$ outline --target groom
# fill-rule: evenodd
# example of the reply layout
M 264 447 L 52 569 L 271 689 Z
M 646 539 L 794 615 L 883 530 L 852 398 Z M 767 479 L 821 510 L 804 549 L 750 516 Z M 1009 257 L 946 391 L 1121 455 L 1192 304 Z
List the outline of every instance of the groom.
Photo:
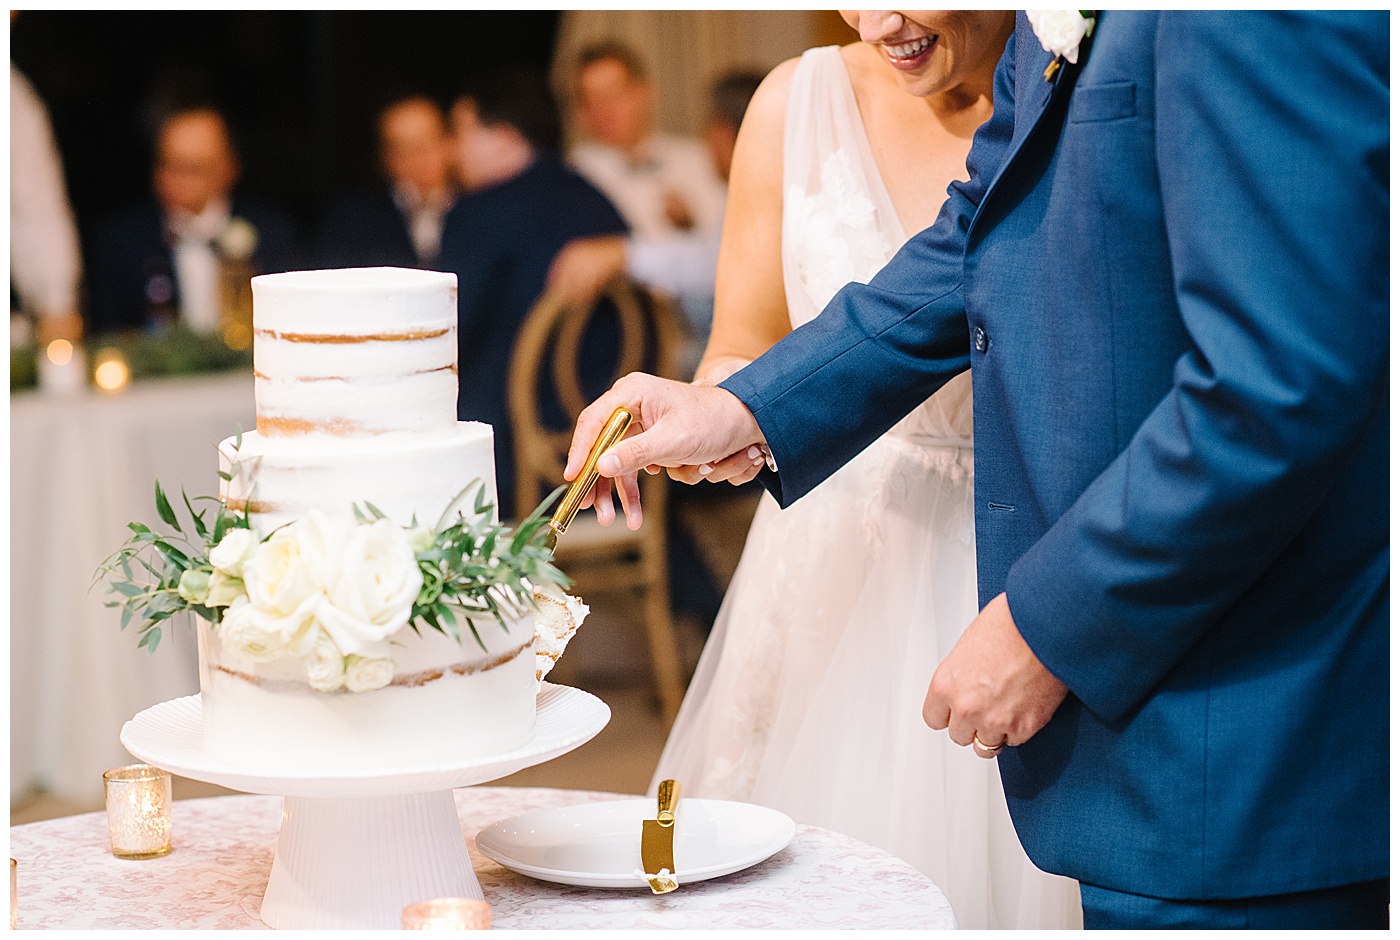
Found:
M 1039 867 L 1081 880 L 1086 927 L 1386 927 L 1388 915 L 1389 14 L 1100 12 L 1088 37 L 1041 28 L 1049 53 L 1023 15 L 997 71 L 993 117 L 978 133 L 968 160 L 970 182 L 954 184 L 938 223 L 911 241 L 869 285 L 849 284 L 823 313 L 717 389 L 631 375 L 581 415 L 566 475 L 576 475 L 595 433 L 614 406 L 628 405 L 646 430 L 613 448 L 599 466 L 621 486 L 631 526 L 639 523 L 634 472 L 665 466 L 686 479 L 723 477 L 772 455 L 765 483 L 784 506 L 801 497 L 969 363 L 975 388 L 978 584 L 984 608 L 932 678 L 924 717 L 985 757 L 996 754 L 1020 840 Z

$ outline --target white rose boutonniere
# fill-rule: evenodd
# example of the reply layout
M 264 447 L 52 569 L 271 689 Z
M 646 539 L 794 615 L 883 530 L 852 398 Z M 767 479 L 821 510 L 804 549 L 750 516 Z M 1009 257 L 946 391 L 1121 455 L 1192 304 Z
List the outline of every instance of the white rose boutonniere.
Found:
M 352 692 L 372 691 L 387 686 L 393 678 L 394 664 L 390 658 L 368 658 L 352 655 L 346 658 L 345 685 Z
M 1080 46 L 1083 40 L 1092 34 L 1096 21 L 1096 11 L 1064 10 L 1027 10 L 1026 14 L 1034 32 L 1044 49 L 1056 57 L 1044 73 L 1045 80 L 1049 82 L 1065 60 L 1077 65 Z
M 342 547 L 333 555 L 323 599 L 315 611 L 317 619 L 339 648 L 347 654 L 375 657 L 384 656 L 385 641 L 408 623 L 423 582 L 423 576 L 405 530 L 386 518 L 370 523 L 353 526 L 340 543 Z
M 214 241 L 222 257 L 228 260 L 238 262 L 248 261 L 256 250 L 259 240 L 257 229 L 247 220 L 241 217 L 232 217 Z

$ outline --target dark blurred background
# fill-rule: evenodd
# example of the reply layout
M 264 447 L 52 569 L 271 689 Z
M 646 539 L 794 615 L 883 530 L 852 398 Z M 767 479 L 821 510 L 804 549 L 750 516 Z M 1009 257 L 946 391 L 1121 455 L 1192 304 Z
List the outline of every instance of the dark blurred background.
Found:
M 203 98 L 220 107 L 232 122 L 243 164 L 242 186 L 291 212 L 307 236 L 326 200 L 335 192 L 370 183 L 376 176 L 375 111 L 386 95 L 401 89 L 424 91 L 446 103 L 476 69 L 509 61 L 548 70 L 559 34 L 559 11 L 419 11 L 391 12 L 171 11 L 167 12 L 25 11 L 11 26 L 11 60 L 29 77 L 49 108 L 80 231 L 85 237 L 107 213 L 149 194 L 150 148 L 155 115 L 166 101 Z

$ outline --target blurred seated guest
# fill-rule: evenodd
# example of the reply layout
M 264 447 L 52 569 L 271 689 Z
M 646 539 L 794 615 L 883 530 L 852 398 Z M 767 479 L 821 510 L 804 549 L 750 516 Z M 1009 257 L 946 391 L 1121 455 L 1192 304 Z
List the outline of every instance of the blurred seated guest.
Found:
M 431 267 L 437 258 L 444 217 L 456 194 L 452 173 L 452 149 L 445 118 L 437 103 L 423 95 L 397 97 L 379 112 L 378 125 L 381 164 L 387 180 L 372 190 L 342 198 L 330 208 L 316 244 L 317 263 L 323 267 L 388 266 Z
M 248 276 L 292 269 L 297 263 L 293 225 L 283 214 L 233 192 L 240 170 L 226 121 L 214 107 L 202 106 L 172 110 L 157 129 L 153 181 L 154 198 L 131 207 L 104 223 L 94 235 L 90 255 L 90 327 L 97 332 L 157 327 L 179 321 L 196 331 L 215 332 L 228 312 L 225 297 L 236 288 L 246 297 Z
M 632 280 L 675 298 L 691 329 L 691 349 L 681 355 L 688 375 L 698 365 L 706 343 L 713 311 L 715 280 L 722 224 L 711 228 L 653 236 L 634 234 L 629 237 L 610 236 L 581 239 L 567 245 L 556 259 L 549 274 L 549 289 L 577 303 L 592 303 L 612 278 L 625 272 Z M 720 77 L 712 87 L 706 141 L 709 157 L 718 177 L 727 184 L 738 130 L 749 102 L 764 77 L 761 73 L 737 72 Z
M 580 128 L 590 140 L 574 148 L 570 156 L 574 165 L 612 200 L 635 233 L 648 237 L 658 237 L 679 231 L 718 229 L 723 211 L 726 192 L 701 141 L 653 131 L 654 91 L 638 56 L 624 44 L 609 42 L 584 48 L 577 59 L 573 84 Z
M 12 320 L 16 311 L 37 321 L 37 339 L 42 346 L 54 339 L 78 340 L 83 330 L 78 310 L 78 295 L 81 270 L 78 236 L 65 185 L 63 169 L 46 108 L 29 81 L 12 63 L 10 73 L 10 269 Z
M 506 70 L 486 75 L 456 101 L 450 113 L 458 170 L 466 190 L 446 215 L 437 269 L 455 273 L 459 280 L 459 418 L 492 423 L 495 433 L 498 491 L 503 518 L 514 513 L 514 468 L 512 438 L 506 398 L 509 362 L 519 327 L 543 292 L 549 267 L 560 248 L 572 239 L 594 235 L 626 233 L 626 224 L 605 196 L 575 172 L 564 166 L 558 155 L 561 134 L 556 104 L 543 77 L 532 71 Z M 593 397 L 606 390 L 617 355 L 617 321 L 598 316 L 585 334 L 580 363 L 587 392 Z M 543 416 L 565 429 L 570 422 L 553 400 L 549 406 L 559 413 Z

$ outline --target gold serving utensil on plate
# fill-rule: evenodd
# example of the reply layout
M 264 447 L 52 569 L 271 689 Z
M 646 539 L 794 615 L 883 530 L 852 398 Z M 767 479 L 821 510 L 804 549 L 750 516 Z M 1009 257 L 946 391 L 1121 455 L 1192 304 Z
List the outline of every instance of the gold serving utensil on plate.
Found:
M 549 523 L 546 538 L 546 547 L 552 552 L 556 546 L 559 536 L 563 535 L 581 507 L 583 501 L 598 479 L 597 463 L 600 456 L 622 439 L 633 420 L 631 413 L 625 408 L 617 408 L 609 418 L 592 447 L 581 471 L 565 492 Z
M 642 824 L 641 853 L 645 877 L 655 894 L 669 893 L 678 887 L 673 851 L 675 827 L 675 811 L 680 798 L 680 785 L 676 780 L 666 779 L 659 784 L 657 797 L 658 807 L 657 818 L 644 820 Z

